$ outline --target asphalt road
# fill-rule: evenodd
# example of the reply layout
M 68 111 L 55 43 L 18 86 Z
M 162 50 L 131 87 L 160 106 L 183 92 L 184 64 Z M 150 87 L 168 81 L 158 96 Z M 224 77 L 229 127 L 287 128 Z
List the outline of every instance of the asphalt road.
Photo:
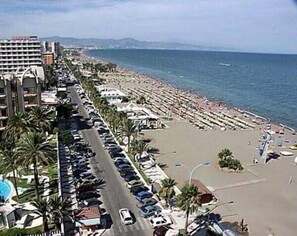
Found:
M 106 230 L 102 235 L 116 235 L 139 236 L 151 236 L 153 231 L 147 219 L 145 219 L 139 216 L 138 211 L 139 210 L 136 206 L 137 201 L 125 185 L 125 181 L 121 178 L 114 165 L 112 160 L 106 151 L 97 132 L 94 128 L 85 128 L 81 130 L 84 140 L 89 143 L 93 151 L 96 152 L 96 156 L 91 159 L 90 164 L 93 171 L 96 176 L 105 180 L 107 185 L 101 191 L 101 199 L 103 203 L 103 207 L 110 216 L 111 222 L 111 228 Z M 118 212 L 120 208 L 127 208 L 134 214 L 136 221 L 133 225 L 126 226 L 122 225 Z M 73 87 L 68 87 L 68 92 L 70 93 L 73 103 L 79 104 L 79 115 L 87 118 L 88 115 L 78 95 Z

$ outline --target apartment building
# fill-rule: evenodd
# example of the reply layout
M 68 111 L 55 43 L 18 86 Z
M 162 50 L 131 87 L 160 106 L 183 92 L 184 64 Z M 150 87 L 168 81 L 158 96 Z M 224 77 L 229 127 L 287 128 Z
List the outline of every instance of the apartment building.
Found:
M 40 42 L 36 36 L 16 36 L 8 40 L 0 40 L 0 74 L 10 73 L 15 72 L 20 68 L 25 69 L 32 65 L 37 66 L 42 66 L 42 62 L 41 47 Z
M 41 91 L 44 80 L 44 72 L 42 67 L 36 66 L 31 66 L 24 70 L 18 70 L 17 72 L 8 74 L 0 75 L 0 131 L 4 129 L 7 123 L 8 118 L 18 111 L 23 112 L 30 108 L 34 106 L 38 106 L 42 104 L 41 95 Z
M 43 54 L 44 64 L 51 65 L 55 64 L 54 63 L 54 53 L 52 52 L 44 52 Z

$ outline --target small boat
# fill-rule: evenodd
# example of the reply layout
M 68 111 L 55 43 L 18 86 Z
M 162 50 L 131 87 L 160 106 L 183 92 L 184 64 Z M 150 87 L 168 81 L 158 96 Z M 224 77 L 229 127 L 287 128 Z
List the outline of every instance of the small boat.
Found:
M 226 63 L 219 63 L 220 66 L 228 66 L 226 67 L 232 66 L 230 64 Z

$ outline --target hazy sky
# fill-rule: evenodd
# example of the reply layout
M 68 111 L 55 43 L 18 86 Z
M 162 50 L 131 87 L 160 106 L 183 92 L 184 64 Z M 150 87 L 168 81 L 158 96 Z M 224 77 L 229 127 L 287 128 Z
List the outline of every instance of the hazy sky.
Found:
M 58 35 L 82 38 L 92 37 L 101 38 L 112 38 L 116 39 L 130 37 L 140 40 L 153 41 L 175 41 L 213 47 L 219 47 L 245 51 L 297 53 L 297 0 L 0 0 L 0 38 L 9 38 L 13 35 L 24 35 L 33 34 L 41 37 Z

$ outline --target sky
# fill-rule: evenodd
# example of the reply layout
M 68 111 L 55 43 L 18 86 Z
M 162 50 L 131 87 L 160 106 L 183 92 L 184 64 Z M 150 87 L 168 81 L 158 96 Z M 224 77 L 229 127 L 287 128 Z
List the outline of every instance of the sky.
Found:
M 241 51 L 246 51 L 280 53 L 292 53 L 297 54 L 297 0 L 0 0 L 0 38 L 9 38 L 14 35 L 38 35 L 39 37 L 58 36 L 82 38 L 133 38 L 146 41 L 179 42 L 211 47 Z

